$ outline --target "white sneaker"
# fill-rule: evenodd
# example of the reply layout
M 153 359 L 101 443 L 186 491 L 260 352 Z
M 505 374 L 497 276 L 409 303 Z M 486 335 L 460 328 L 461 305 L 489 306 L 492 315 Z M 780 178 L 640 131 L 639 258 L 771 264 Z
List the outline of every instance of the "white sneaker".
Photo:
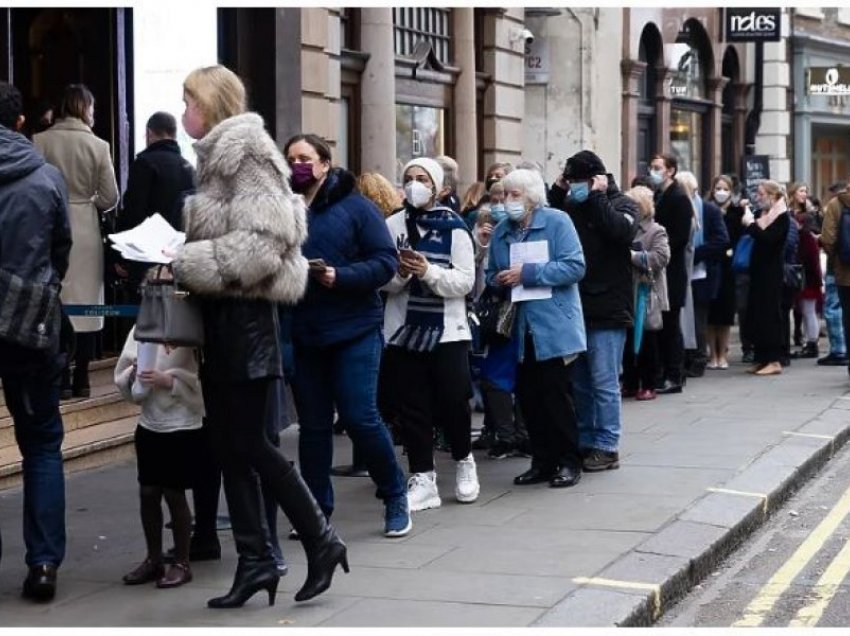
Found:
M 480 487 L 477 475 L 476 464 L 473 455 L 470 453 L 466 458 L 457 462 L 456 469 L 456 486 L 455 493 L 457 501 L 464 503 L 471 503 L 477 500 L 480 492 Z
M 412 512 L 441 507 L 441 501 L 436 483 L 436 474 L 433 470 L 429 472 L 413 474 L 408 481 L 408 490 L 407 494 L 409 509 Z

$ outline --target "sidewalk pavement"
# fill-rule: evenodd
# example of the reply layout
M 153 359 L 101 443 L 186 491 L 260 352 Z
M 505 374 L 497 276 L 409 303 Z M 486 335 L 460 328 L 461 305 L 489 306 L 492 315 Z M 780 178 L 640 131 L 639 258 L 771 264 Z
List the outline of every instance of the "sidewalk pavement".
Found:
M 408 537 L 394 540 L 382 537 L 382 509 L 367 478 L 336 478 L 337 502 L 334 523 L 349 546 L 351 575 L 337 571 L 331 591 L 309 602 L 296 605 L 292 598 L 307 574 L 300 544 L 285 539 L 288 526 L 281 515 L 280 532 L 291 573 L 282 579 L 274 609 L 258 593 L 243 609 L 224 611 L 207 610 L 205 600 L 228 590 L 235 565 L 231 536 L 222 532 L 224 560 L 194 565 L 195 581 L 177 590 L 124 586 L 119 579 L 144 557 L 133 462 L 69 476 L 67 483 L 68 558 L 60 571 L 58 598 L 50 605 L 35 605 L 18 598 L 24 571 L 21 532 L 21 495 L 19 489 L 0 492 L 0 521 L 4 546 L 0 575 L 0 624 L 7 626 L 407 626 L 597 626 L 649 624 L 667 606 L 706 575 L 794 489 L 833 454 L 850 433 L 850 400 L 846 368 L 816 366 L 813 360 L 796 361 L 783 375 L 763 378 L 746 375 L 741 364 L 689 381 L 685 393 L 646 402 L 625 402 L 621 470 L 586 475 L 575 488 L 514 487 L 511 479 L 528 467 L 525 459 L 492 460 L 478 452 L 481 497 L 475 504 L 463 505 L 453 501 L 454 467 L 447 453 L 438 453 L 438 472 L 443 508 L 414 514 L 414 529 Z M 350 462 L 350 443 L 338 436 L 336 464 Z M 284 433 L 284 449 L 294 455 L 295 430 Z

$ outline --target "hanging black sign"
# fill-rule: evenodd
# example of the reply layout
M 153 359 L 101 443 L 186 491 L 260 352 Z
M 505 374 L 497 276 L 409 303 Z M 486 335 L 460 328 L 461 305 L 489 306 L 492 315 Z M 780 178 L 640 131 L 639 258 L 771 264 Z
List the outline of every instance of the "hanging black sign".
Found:
M 725 41 L 730 42 L 772 42 L 779 41 L 781 36 L 781 8 L 725 8 Z
M 770 179 L 769 155 L 744 155 L 742 163 L 743 183 L 746 195 L 751 201 L 754 197 L 759 183 L 764 180 Z

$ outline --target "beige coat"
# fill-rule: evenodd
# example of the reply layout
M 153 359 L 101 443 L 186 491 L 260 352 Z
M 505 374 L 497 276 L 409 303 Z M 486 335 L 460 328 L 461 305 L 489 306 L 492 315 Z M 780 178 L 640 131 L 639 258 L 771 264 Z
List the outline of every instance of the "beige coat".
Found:
M 75 118 L 60 119 L 48 130 L 34 136 L 34 143 L 48 162 L 58 168 L 66 181 L 69 193 L 69 215 L 73 242 L 68 270 L 64 281 L 61 297 L 64 304 L 104 304 L 103 246 L 99 226 L 98 210 L 105 210 L 117 205 L 119 196 L 108 142 L 96 137 L 89 126 Z M 71 321 L 76 332 L 100 331 L 103 327 L 103 318 L 73 317 Z

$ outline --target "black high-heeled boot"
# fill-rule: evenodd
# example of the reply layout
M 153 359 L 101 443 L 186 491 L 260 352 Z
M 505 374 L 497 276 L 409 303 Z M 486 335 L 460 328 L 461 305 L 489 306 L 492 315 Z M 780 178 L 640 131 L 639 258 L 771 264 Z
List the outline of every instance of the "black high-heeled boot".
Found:
M 266 590 L 269 595 L 269 606 L 274 604 L 278 581 L 280 576 L 266 539 L 267 535 L 259 483 L 256 474 L 249 470 L 244 472 L 225 473 L 223 484 L 230 515 L 233 535 L 239 557 L 237 568 L 232 587 L 226 595 L 208 600 L 208 608 L 227 608 L 240 607 L 260 590 Z
M 306 553 L 308 565 L 307 579 L 295 596 L 295 601 L 305 601 L 322 593 L 330 587 L 335 569 L 339 564 L 348 574 L 347 548 L 328 521 L 298 471 L 294 468 L 282 477 L 267 485 L 274 493 L 277 500 L 293 527 L 297 532 Z
M 240 558 L 238 563 L 234 581 L 230 591 L 224 596 L 211 599 L 207 603 L 209 608 L 232 608 L 241 607 L 257 592 L 261 590 L 267 590 L 269 605 L 274 605 L 280 576 L 274 561 L 258 561 Z

